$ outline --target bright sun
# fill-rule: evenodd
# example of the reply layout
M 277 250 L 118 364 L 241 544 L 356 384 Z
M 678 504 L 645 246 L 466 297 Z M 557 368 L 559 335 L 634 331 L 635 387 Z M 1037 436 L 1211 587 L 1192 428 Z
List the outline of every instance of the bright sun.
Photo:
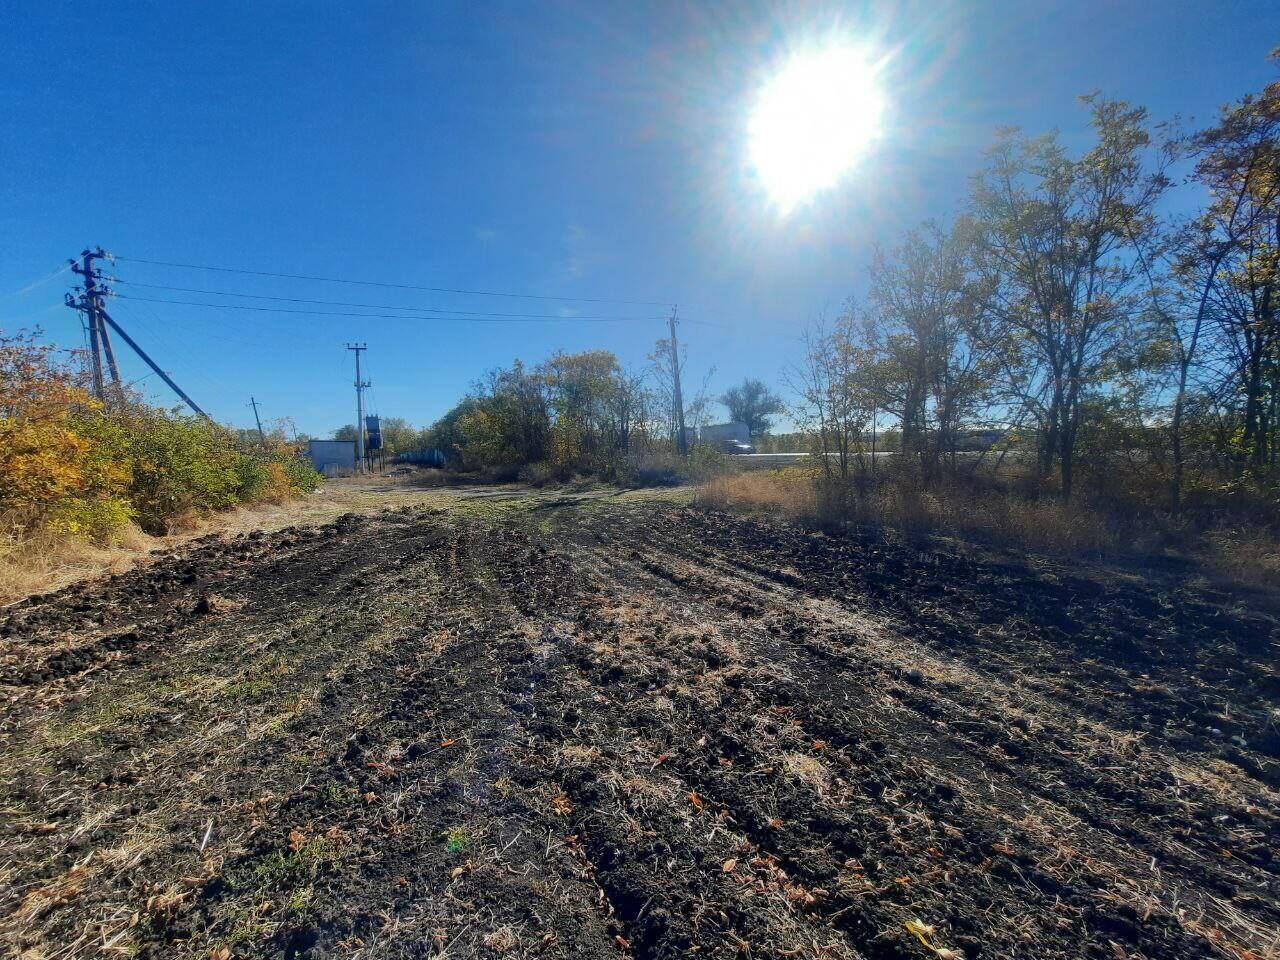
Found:
M 782 213 L 787 213 L 822 190 L 834 186 L 878 135 L 884 105 L 875 70 L 865 51 L 847 44 L 833 44 L 794 55 L 763 88 L 749 123 L 750 159 L 768 194 Z

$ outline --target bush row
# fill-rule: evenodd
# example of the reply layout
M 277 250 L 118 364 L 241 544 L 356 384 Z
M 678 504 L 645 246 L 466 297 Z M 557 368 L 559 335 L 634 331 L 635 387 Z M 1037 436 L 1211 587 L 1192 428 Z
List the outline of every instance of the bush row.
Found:
M 207 419 L 158 410 L 134 399 L 118 395 L 107 407 L 88 396 L 78 369 L 58 362 L 52 350 L 29 337 L 0 338 L 0 516 L 4 522 L 3 536 L 21 540 L 42 532 L 99 542 L 109 541 L 133 522 L 150 534 L 165 534 L 175 522 L 246 503 L 283 500 L 315 489 L 320 477 L 287 446 L 264 448 L 243 446 L 230 430 Z

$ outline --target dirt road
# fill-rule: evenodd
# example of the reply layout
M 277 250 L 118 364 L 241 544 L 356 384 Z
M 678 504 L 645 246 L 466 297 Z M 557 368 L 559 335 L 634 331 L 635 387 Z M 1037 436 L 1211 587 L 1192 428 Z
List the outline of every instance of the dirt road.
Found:
M 1103 958 L 1276 957 L 1280 944 L 1277 622 L 1269 616 L 1166 581 L 1023 565 L 875 539 L 815 536 L 668 503 L 605 498 L 469 500 L 227 540 L 203 539 L 147 568 L 12 607 L 0 620 L 1 717 L 0 954 L 22 957 L 456 957 Z

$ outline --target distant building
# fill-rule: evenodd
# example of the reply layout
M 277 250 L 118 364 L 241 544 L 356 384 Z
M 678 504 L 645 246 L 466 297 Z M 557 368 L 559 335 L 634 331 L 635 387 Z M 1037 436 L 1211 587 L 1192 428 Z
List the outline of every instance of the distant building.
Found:
M 354 440 L 310 440 L 307 455 L 316 471 L 327 477 L 347 475 L 355 472 L 356 462 L 356 444 Z
M 751 440 L 750 431 L 746 423 L 739 422 L 728 422 L 730 423 L 708 425 L 700 428 L 697 432 L 697 441 L 704 443 L 718 443 L 722 441 L 729 440 L 750 444 Z

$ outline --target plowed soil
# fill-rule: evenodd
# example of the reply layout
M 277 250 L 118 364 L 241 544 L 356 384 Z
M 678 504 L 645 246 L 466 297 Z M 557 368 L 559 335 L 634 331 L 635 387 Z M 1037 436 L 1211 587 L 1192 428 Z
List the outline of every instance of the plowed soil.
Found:
M 30 600 L 1 614 L 0 954 L 32 960 L 88 956 L 664 958 L 690 956 L 806 958 L 1264 958 L 1280 951 L 1280 721 L 1275 618 L 1177 579 L 995 559 L 949 545 L 921 547 L 868 534 L 834 538 L 675 504 L 534 500 L 482 509 L 405 509 L 313 527 L 195 542 L 141 570 Z

